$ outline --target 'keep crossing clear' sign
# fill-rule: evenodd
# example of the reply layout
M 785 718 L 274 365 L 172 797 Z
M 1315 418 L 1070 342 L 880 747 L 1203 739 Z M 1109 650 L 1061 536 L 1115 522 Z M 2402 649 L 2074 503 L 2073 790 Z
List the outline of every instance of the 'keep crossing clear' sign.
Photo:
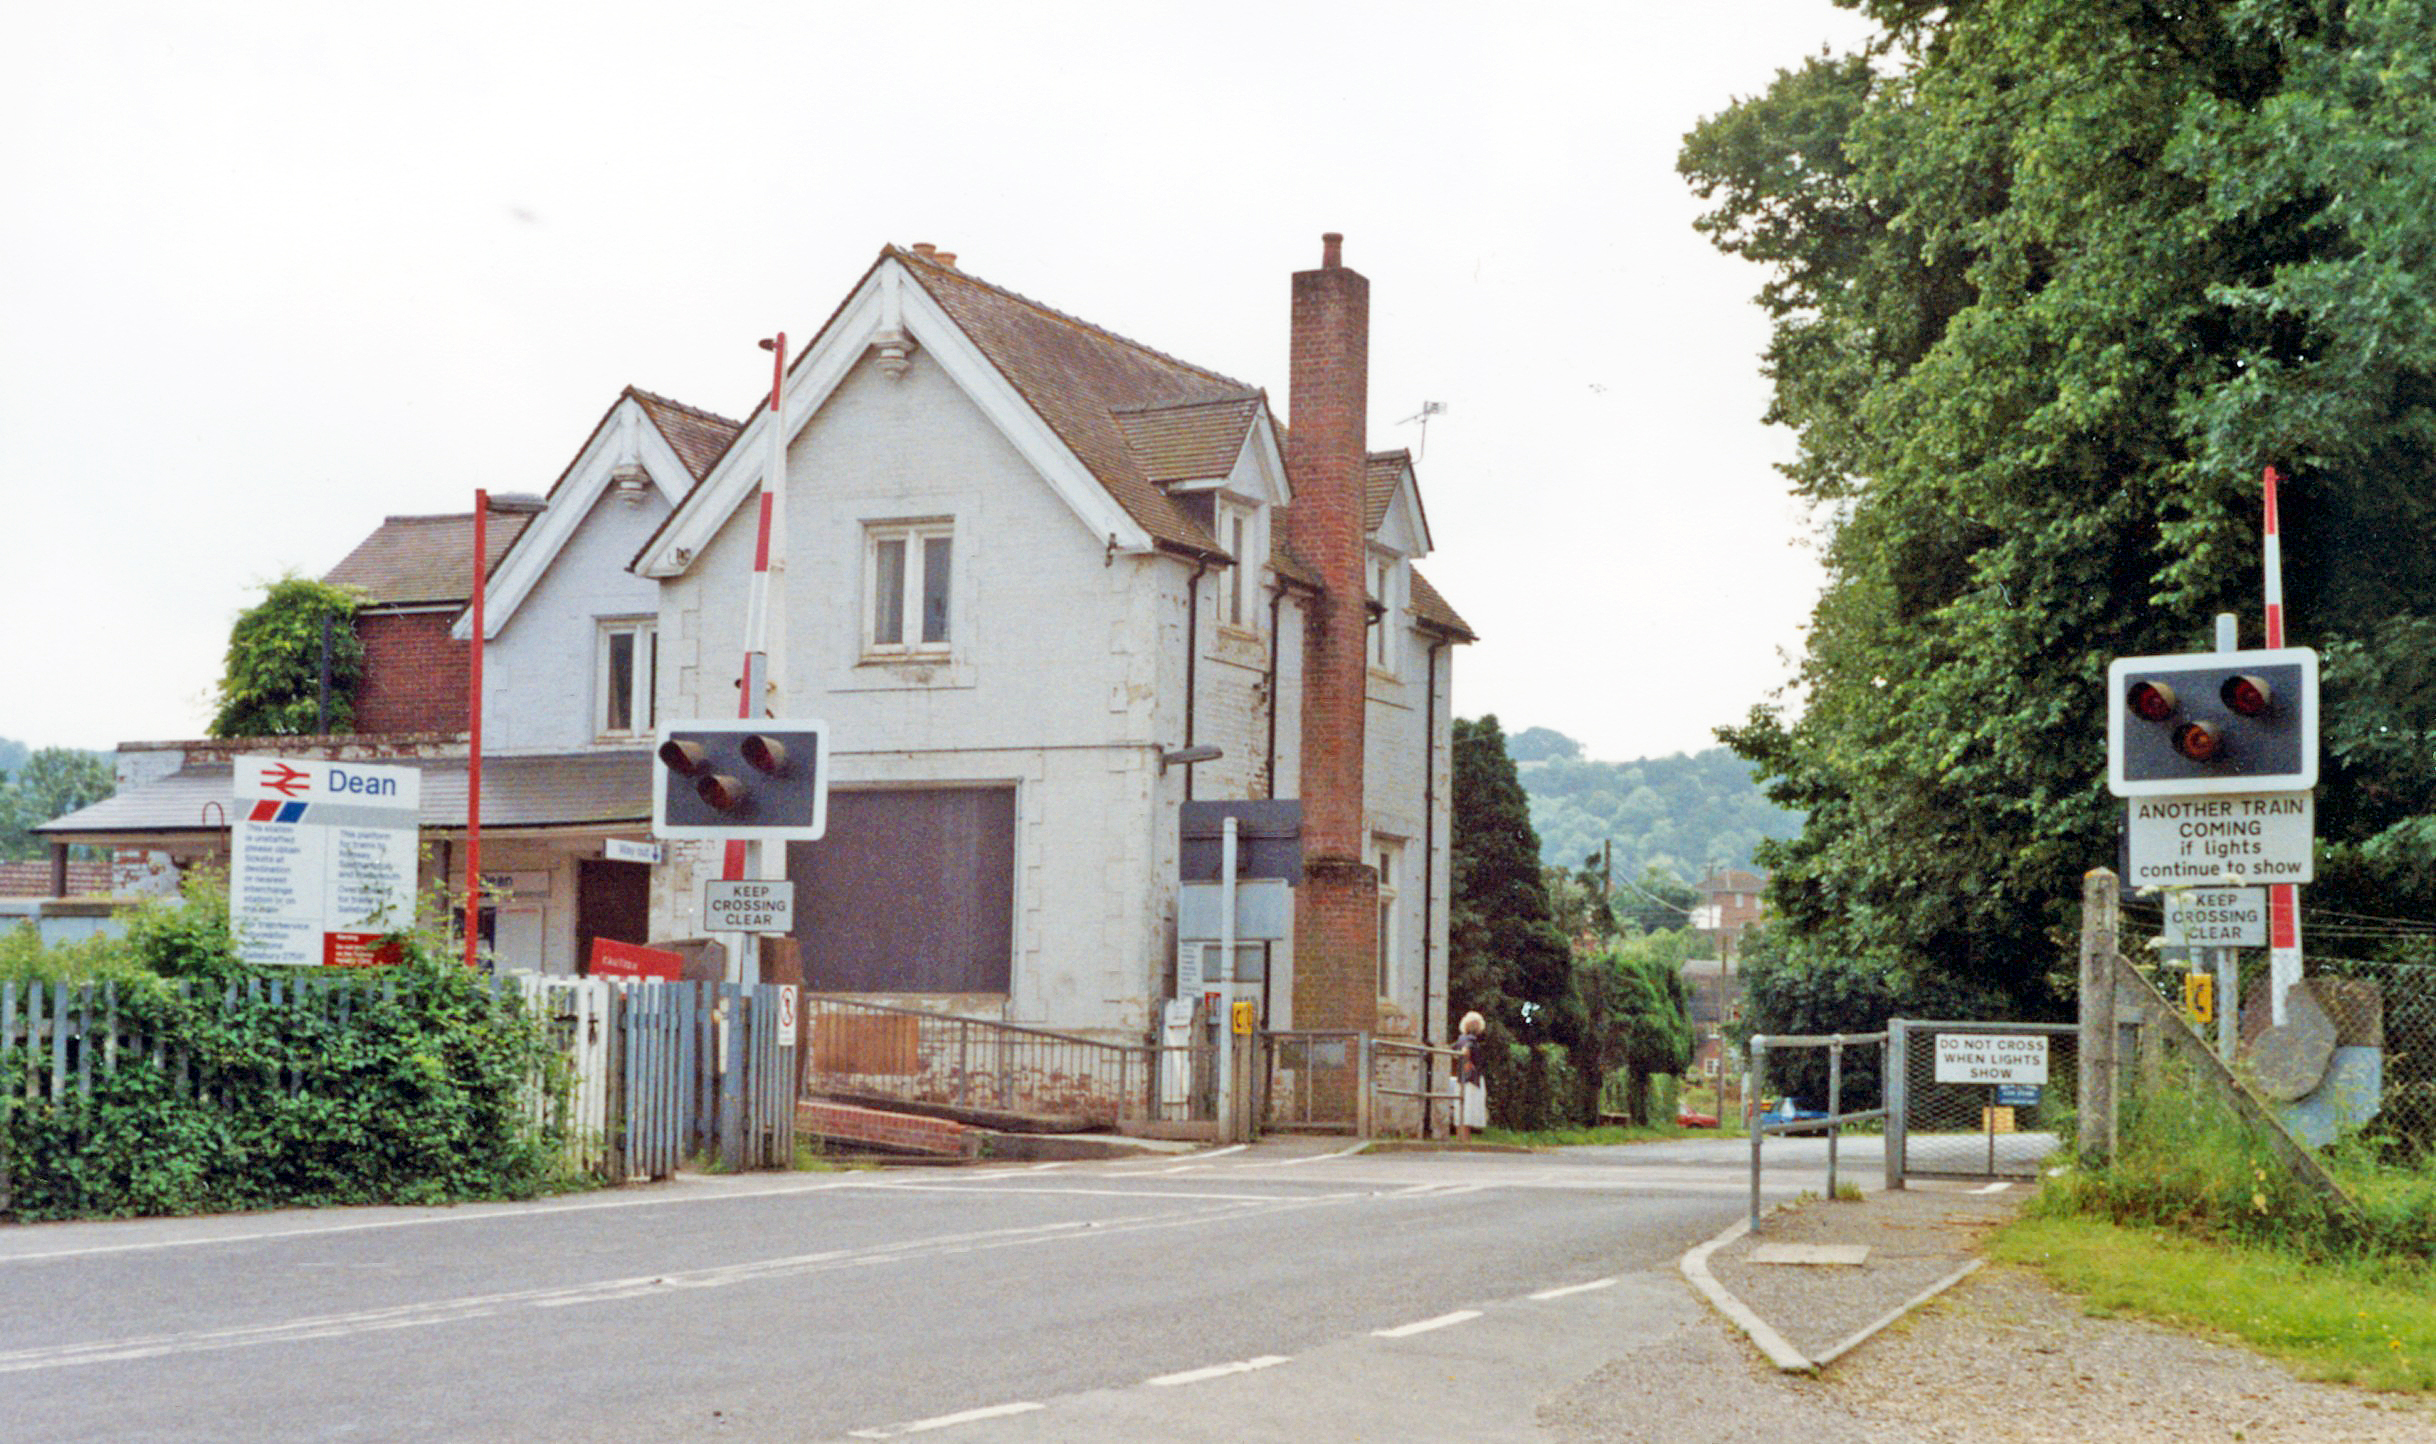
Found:
M 1942 1083 L 2044 1085 L 2048 1080 L 2048 1040 L 2044 1035 L 1995 1033 L 1940 1033 L 1936 1035 L 1935 1082 Z

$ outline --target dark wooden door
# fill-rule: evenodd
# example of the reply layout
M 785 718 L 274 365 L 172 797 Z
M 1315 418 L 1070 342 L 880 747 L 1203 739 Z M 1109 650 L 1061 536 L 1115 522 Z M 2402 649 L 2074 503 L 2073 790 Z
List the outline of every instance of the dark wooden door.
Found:
M 650 867 L 645 864 L 594 858 L 578 859 L 576 938 L 578 971 L 588 970 L 592 941 L 597 937 L 634 944 L 649 942 Z

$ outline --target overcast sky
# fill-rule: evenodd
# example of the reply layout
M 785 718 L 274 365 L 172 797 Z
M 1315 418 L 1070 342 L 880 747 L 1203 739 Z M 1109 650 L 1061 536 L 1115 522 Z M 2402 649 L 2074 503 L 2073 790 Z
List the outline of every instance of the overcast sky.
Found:
M 9 559 L 0 569 L 0 736 L 75 746 L 201 735 L 231 620 L 280 572 L 325 573 L 387 514 L 467 511 L 473 490 L 543 491 L 626 383 L 740 416 L 767 375 L 756 337 L 813 332 L 885 242 L 935 241 L 971 273 L 1285 397 L 1288 273 L 1317 264 L 1321 231 L 1345 231 L 1347 261 L 1372 279 L 1371 446 L 1420 443 L 1406 417 L 1440 401 L 1419 472 L 1438 549 L 1422 566 L 1483 637 L 1455 666 L 1457 711 L 1562 729 L 1608 759 L 1698 749 L 1784 680 L 1819 580 L 1805 519 L 1772 469 L 1790 439 L 1761 426 L 1759 273 L 1706 247 L 1673 160 L 1687 128 L 1860 24 L 1823 0 L 1575 4 L 787 4 L 78 4 L 16 8 L 0 66 L 0 410 Z

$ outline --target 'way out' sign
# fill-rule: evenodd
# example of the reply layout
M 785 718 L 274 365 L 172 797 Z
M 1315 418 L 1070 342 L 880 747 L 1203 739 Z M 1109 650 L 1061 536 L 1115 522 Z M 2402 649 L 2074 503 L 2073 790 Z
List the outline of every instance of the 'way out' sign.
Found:
M 417 864 L 420 771 L 415 768 L 268 756 L 241 756 L 234 760 L 232 927 L 240 957 L 255 964 L 358 966 L 376 962 L 380 938 L 412 920 Z
M 1941 1083 L 1994 1084 L 2045 1084 L 2048 1080 L 2048 1040 L 2044 1035 L 1992 1033 L 1940 1033 L 1936 1035 L 1935 1081 Z

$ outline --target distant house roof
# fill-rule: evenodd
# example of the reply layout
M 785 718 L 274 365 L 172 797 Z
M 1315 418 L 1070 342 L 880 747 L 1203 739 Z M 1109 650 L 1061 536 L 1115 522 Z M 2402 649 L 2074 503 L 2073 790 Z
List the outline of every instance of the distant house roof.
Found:
M 464 603 L 472 597 L 470 563 L 474 518 L 471 513 L 390 517 L 323 578 L 327 583 L 362 588 L 370 606 Z M 530 513 L 493 512 L 485 532 L 486 576 L 533 518 Z
M 483 769 L 483 827 L 488 830 L 648 823 L 651 815 L 652 759 L 648 752 L 638 750 L 485 757 Z M 225 831 L 233 793 L 232 766 L 226 763 L 193 763 L 157 781 L 127 787 L 110 798 L 33 829 L 47 838 L 60 841 L 168 833 L 211 833 Z M 466 820 L 467 758 L 459 757 L 382 759 L 386 765 L 416 766 L 422 773 L 419 822 L 425 828 L 459 829 Z
M 1706 877 L 1695 885 L 1695 890 L 1705 895 L 1726 892 L 1758 892 L 1764 889 L 1767 879 L 1764 874 L 1742 869 L 1729 869 Z

